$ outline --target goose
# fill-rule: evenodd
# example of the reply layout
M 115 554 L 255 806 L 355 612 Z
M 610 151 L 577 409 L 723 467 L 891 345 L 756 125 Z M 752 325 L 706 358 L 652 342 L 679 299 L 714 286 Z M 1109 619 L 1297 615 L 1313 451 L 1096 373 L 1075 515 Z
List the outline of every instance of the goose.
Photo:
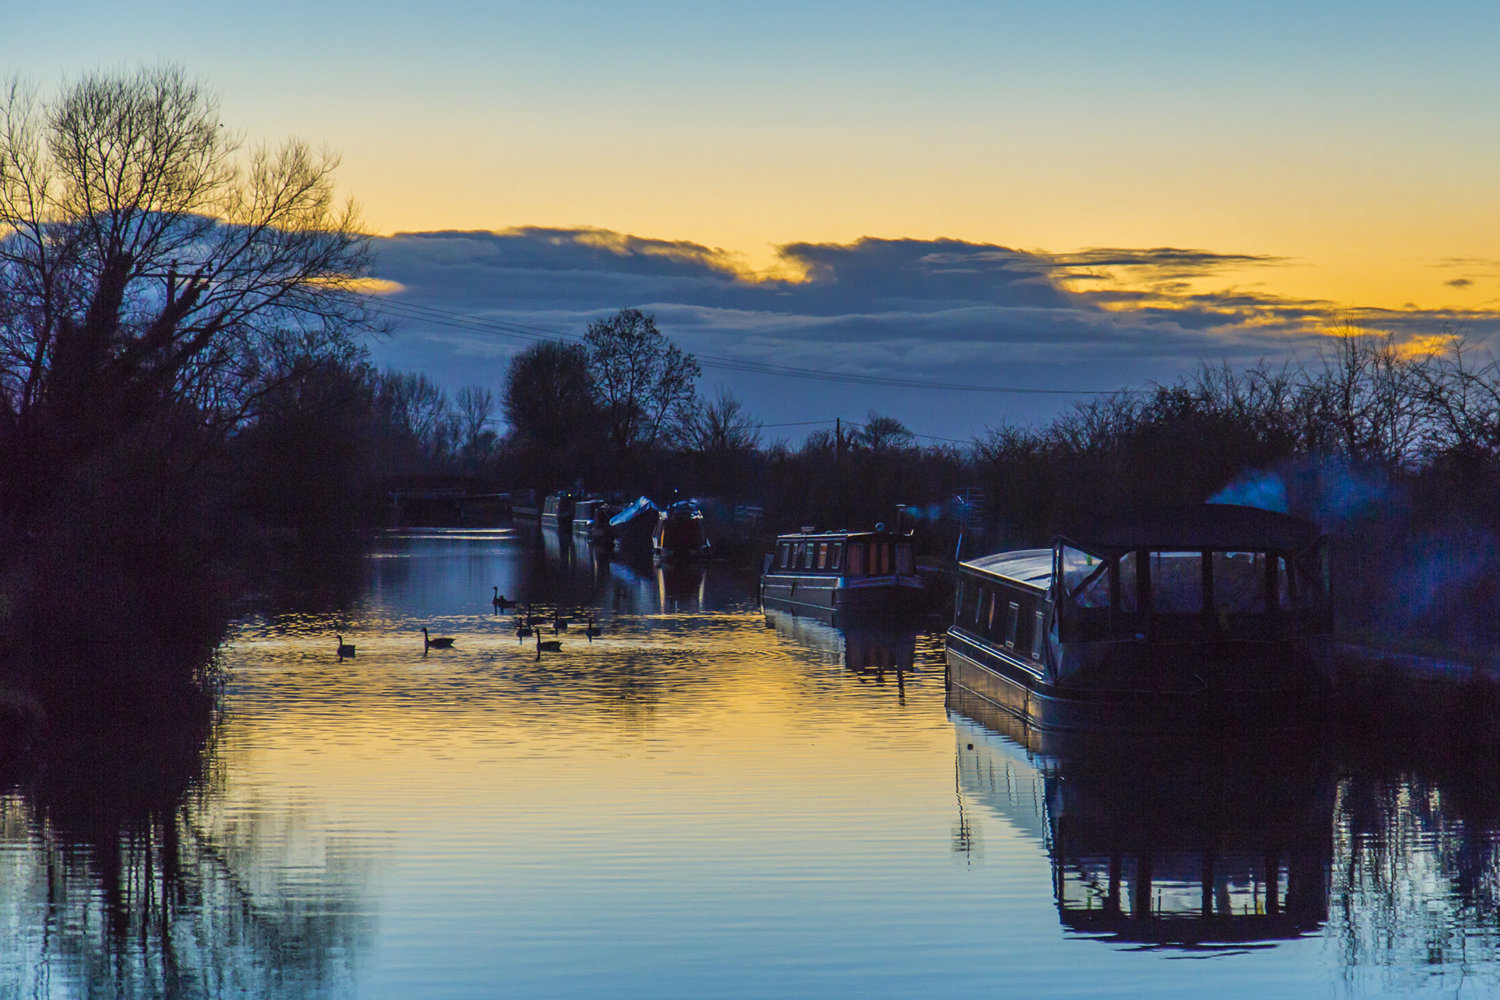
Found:
M 423 626 L 422 630 L 424 637 L 424 649 L 435 648 L 443 649 L 452 647 L 454 642 L 454 637 L 430 637 L 428 631 L 427 627 Z
M 570 620 L 562 615 L 560 609 L 554 616 L 552 623 L 552 629 L 554 635 L 566 630 Z
M 590 642 L 595 638 L 602 635 L 602 629 L 594 624 L 594 620 L 591 615 L 585 628 L 585 634 Z
M 345 658 L 354 658 L 356 654 L 356 646 L 352 644 L 345 644 L 342 635 L 337 635 L 337 655 L 340 659 Z
M 497 612 L 502 612 L 516 606 L 517 601 L 508 600 L 502 595 L 498 594 L 498 586 L 493 586 L 494 595 L 492 599 L 492 604 Z
M 529 626 L 523 623 L 517 623 L 516 634 L 518 639 L 518 643 L 525 638 L 535 635 L 535 630 Z
M 537 640 L 537 645 L 538 657 L 543 652 L 556 652 L 560 651 L 562 645 L 560 640 L 550 640 L 544 641 L 538 635 Z

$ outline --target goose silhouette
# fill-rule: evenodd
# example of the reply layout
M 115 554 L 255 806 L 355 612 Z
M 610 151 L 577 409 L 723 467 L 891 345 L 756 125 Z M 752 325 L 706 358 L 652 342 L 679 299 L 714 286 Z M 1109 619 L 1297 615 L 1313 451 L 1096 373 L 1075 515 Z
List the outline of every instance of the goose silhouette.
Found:
M 502 612 L 507 610 L 516 606 L 516 601 L 506 599 L 505 596 L 498 593 L 498 586 L 493 587 L 494 594 L 492 598 L 492 604 L 497 612 Z
M 522 622 L 518 622 L 516 630 L 516 634 L 518 639 L 518 644 L 525 638 L 531 637 L 535 634 L 535 630 L 531 627 Z
M 561 640 L 551 640 L 543 641 L 538 634 L 537 639 L 537 646 L 536 657 L 539 661 L 543 652 L 559 652 L 561 649 Z
M 595 638 L 602 635 L 602 629 L 594 624 L 594 619 L 590 615 L 585 630 L 585 634 L 590 642 Z
M 342 635 L 336 636 L 338 644 L 337 649 L 337 655 L 339 659 L 348 658 L 354 658 L 356 654 L 356 646 L 352 644 L 345 644 Z
M 432 648 L 444 649 L 453 647 L 454 637 L 429 637 L 428 628 L 424 626 L 422 630 L 424 637 L 424 650 Z

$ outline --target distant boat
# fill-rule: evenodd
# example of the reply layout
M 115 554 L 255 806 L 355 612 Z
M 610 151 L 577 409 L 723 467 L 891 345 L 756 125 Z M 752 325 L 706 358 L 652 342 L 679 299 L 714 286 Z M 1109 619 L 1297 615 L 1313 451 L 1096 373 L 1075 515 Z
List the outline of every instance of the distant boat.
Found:
M 910 534 L 895 534 L 878 525 L 876 531 L 805 531 L 778 536 L 776 551 L 770 556 L 761 581 L 762 606 L 816 617 L 836 626 L 854 618 L 897 618 L 920 613 L 925 607 L 925 583 L 918 574 Z
M 570 532 L 578 494 L 568 491 L 549 494 L 545 499 L 540 517 L 541 524 L 545 527 L 552 527 L 563 533 Z
M 695 500 L 688 499 L 673 503 L 659 513 L 657 523 L 652 536 L 652 552 L 657 559 L 665 561 L 675 561 L 707 558 L 710 551 L 710 543 L 705 529 L 702 511 Z
M 574 506 L 571 524 L 571 531 L 574 537 L 586 539 L 590 537 L 597 511 L 604 505 L 604 501 L 594 498 L 576 500 Z
M 651 550 L 653 532 L 656 527 L 661 509 L 646 496 L 641 496 L 612 517 L 608 522 L 615 552 L 625 556 L 639 555 L 643 556 Z

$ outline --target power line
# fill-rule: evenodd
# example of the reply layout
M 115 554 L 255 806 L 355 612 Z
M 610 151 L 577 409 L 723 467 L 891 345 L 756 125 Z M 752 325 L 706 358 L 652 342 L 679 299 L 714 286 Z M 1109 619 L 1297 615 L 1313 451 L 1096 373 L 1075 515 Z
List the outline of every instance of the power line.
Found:
M 798 378 L 839 383 L 897 388 L 1011 394 L 1075 396 L 1129 394 L 1137 390 L 1092 390 L 983 385 L 834 372 L 700 353 L 693 355 L 702 367 L 745 373 Z M 520 340 L 535 341 L 557 339 L 579 343 L 583 337 L 573 334 L 505 321 L 480 318 L 432 306 L 383 300 L 375 308 L 394 318 L 420 321 Z

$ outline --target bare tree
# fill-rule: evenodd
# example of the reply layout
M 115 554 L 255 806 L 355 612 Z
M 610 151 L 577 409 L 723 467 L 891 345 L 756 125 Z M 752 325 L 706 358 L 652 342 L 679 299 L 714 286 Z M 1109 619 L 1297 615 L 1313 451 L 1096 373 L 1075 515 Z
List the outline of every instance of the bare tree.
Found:
M 296 141 L 244 151 L 221 124 L 217 102 L 175 67 L 86 76 L 49 101 L 16 80 L 0 94 L 0 453 L 18 476 L 61 473 L 168 415 L 177 421 L 190 412 L 200 428 L 223 435 L 250 418 L 272 385 L 299 369 L 287 359 L 343 352 L 368 318 L 356 283 L 367 269 L 368 251 L 353 206 L 334 204 L 332 177 L 337 158 Z
M 1332 337 L 1322 356 L 1322 368 L 1307 373 L 1303 388 L 1315 421 L 1328 436 L 1313 448 L 1343 454 L 1353 461 L 1378 463 L 1393 469 L 1415 462 L 1426 430 L 1430 407 L 1425 390 L 1431 380 L 1425 371 L 1434 364 L 1430 355 L 1402 353 L 1392 334 L 1373 334 L 1348 326 Z
M 914 443 L 914 436 L 899 419 L 886 415 L 879 415 L 871 411 L 855 439 L 858 443 L 876 453 L 892 452 L 911 447 Z
M 742 401 L 726 388 L 720 386 L 713 401 L 694 406 L 684 425 L 683 436 L 685 445 L 692 450 L 708 454 L 725 455 L 756 450 L 761 438 L 761 424 L 744 412 Z
M 406 436 L 414 446 L 429 459 L 440 460 L 447 458 L 457 448 L 462 425 L 461 417 L 455 413 L 446 391 L 423 375 L 388 370 L 378 378 L 376 400 L 377 410 L 391 428 Z
M 694 383 L 701 371 L 695 359 L 667 339 L 656 327 L 654 316 L 626 308 L 607 319 L 591 323 L 585 336 L 596 397 L 609 425 L 611 443 L 617 453 L 624 454 L 635 448 L 654 446 L 664 428 L 692 406 L 696 398 Z
M 466 386 L 457 391 L 456 406 L 461 431 L 462 447 L 466 452 L 474 453 L 480 448 L 485 436 L 487 427 L 497 408 L 497 400 L 493 392 L 480 386 Z

